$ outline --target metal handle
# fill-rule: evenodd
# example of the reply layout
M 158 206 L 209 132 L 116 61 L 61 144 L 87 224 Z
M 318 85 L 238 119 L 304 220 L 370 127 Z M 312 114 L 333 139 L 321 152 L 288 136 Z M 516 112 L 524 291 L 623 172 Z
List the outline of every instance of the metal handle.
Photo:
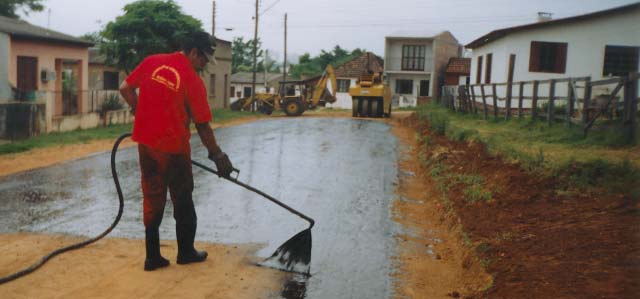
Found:
M 313 219 L 307 216 L 276 199 L 269 195 L 251 186 L 241 182 L 237 179 L 239 175 L 239 170 L 234 168 L 232 172 L 237 172 L 236 179 L 230 176 L 226 177 L 221 177 L 247 189 L 261 195 L 272 202 L 284 208 L 290 212 L 302 218 L 311 224 L 310 225 L 309 229 L 313 227 L 315 223 Z M 192 160 L 192 164 L 193 164 L 201 168 L 214 174 L 219 175 L 217 171 L 198 162 Z

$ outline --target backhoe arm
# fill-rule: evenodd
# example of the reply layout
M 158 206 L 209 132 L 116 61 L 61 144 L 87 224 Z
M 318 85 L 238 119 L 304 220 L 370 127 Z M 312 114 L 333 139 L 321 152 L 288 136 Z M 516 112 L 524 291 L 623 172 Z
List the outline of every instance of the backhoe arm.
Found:
M 316 106 L 322 97 L 324 92 L 327 87 L 327 84 L 330 79 L 331 83 L 331 87 L 330 94 L 328 102 L 332 103 L 336 101 L 337 83 L 334 71 L 330 63 L 326 68 L 316 86 L 314 89 L 311 101 L 312 106 Z

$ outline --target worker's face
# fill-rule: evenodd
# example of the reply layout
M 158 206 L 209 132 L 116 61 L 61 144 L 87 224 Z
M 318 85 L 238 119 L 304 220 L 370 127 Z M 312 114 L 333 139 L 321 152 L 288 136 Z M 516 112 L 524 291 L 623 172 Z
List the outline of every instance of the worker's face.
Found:
M 187 55 L 195 70 L 199 71 L 203 70 L 209 61 L 208 56 L 203 53 L 199 50 L 194 48 Z

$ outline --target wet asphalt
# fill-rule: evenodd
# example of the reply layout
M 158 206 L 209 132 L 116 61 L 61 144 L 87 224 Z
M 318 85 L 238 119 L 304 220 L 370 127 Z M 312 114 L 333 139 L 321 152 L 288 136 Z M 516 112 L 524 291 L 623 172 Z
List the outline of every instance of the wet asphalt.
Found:
M 218 142 L 240 172 L 238 179 L 263 191 L 315 219 L 310 278 L 296 276 L 284 283 L 280 298 L 388 298 L 392 296 L 392 257 L 395 253 L 394 235 L 400 230 L 393 221 L 390 208 L 398 175 L 397 164 L 398 143 L 387 124 L 371 120 L 301 117 L 289 119 L 271 119 L 215 130 Z M 60 233 L 87 236 L 96 236 L 110 225 L 117 212 L 118 202 L 109 166 L 110 153 L 100 153 L 81 159 L 45 168 L 0 178 L 0 233 L 19 232 Z M 195 189 L 193 195 L 198 217 L 197 241 L 224 243 L 260 243 L 266 246 L 257 253 L 261 257 L 268 257 L 280 245 L 298 232 L 308 227 L 307 222 L 254 193 L 219 178 L 194 166 Z M 125 196 L 125 209 L 122 220 L 109 236 L 132 238 L 144 238 L 141 209 L 141 196 L 137 150 L 133 147 L 118 151 L 117 169 Z M 161 239 L 175 239 L 173 211 L 169 200 L 161 229 Z M 193 159 L 207 164 L 206 151 L 195 134 L 191 140 Z

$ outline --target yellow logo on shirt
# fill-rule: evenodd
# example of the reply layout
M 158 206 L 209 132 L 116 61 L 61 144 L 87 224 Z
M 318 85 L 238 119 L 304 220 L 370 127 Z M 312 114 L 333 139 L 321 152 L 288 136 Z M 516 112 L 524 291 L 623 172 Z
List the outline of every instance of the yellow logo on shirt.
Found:
M 172 67 L 166 65 L 162 65 L 155 70 L 152 74 L 151 79 L 163 85 L 173 91 L 176 92 L 180 89 L 180 76 L 176 69 Z

